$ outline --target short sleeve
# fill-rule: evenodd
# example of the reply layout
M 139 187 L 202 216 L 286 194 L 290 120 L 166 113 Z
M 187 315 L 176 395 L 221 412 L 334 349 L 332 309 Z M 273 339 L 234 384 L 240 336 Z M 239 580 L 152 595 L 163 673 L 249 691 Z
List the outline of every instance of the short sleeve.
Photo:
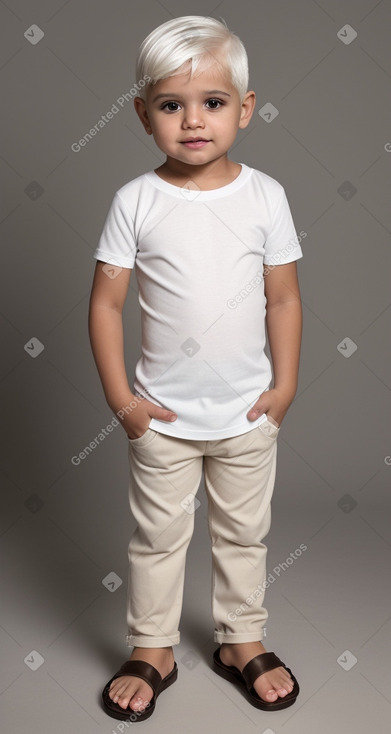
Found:
M 118 192 L 116 192 L 106 218 L 97 247 L 93 254 L 93 258 L 121 267 L 133 269 L 137 248 L 134 232 L 134 223 L 126 206 L 123 200 Z
M 272 217 L 272 224 L 265 245 L 264 264 L 269 265 L 285 264 L 296 260 L 302 257 L 303 253 L 301 248 L 299 242 L 286 194 L 283 188 L 279 200 Z

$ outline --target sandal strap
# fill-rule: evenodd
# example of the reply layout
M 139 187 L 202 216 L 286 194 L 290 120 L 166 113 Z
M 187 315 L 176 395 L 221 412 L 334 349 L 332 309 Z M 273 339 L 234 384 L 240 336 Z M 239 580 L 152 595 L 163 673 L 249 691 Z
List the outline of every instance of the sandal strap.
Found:
M 142 679 L 150 685 L 155 695 L 163 679 L 162 678 L 158 670 L 153 666 L 145 661 L 139 660 L 127 660 L 121 667 L 112 680 L 121 676 L 126 675 L 138 677 Z
M 252 687 L 255 679 L 264 673 L 276 668 L 280 666 L 285 667 L 283 662 L 272 652 L 266 652 L 256 656 L 246 664 L 242 671 L 242 675 L 246 683 L 248 690 Z

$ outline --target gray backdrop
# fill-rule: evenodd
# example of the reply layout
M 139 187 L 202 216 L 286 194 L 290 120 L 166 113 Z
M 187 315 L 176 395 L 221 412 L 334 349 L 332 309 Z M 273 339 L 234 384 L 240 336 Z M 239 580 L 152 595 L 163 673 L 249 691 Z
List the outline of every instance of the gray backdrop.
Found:
M 127 181 L 160 165 L 165 157 L 143 130 L 130 101 L 118 102 L 135 84 L 134 62 L 139 44 L 154 27 L 173 17 L 189 14 L 221 16 L 246 44 L 257 105 L 250 127 L 239 132 L 229 158 L 266 172 L 285 186 L 297 230 L 305 232 L 298 269 L 303 300 L 304 326 L 299 388 L 280 431 L 272 528 L 268 536 L 268 569 L 274 578 L 264 600 L 269 612 L 265 644 L 290 666 L 301 683 L 301 695 L 292 709 L 267 714 L 253 708 L 232 685 L 215 675 L 212 670 L 213 634 L 210 600 L 211 564 L 204 485 L 199 487 L 195 532 L 188 553 L 180 645 L 174 649 L 179 669 L 178 683 L 159 698 L 154 716 L 140 725 L 144 730 L 169 732 L 178 720 L 185 732 L 216 731 L 296 734 L 342 732 L 384 731 L 391 714 L 388 658 L 384 654 L 391 632 L 390 595 L 383 590 L 390 557 L 388 489 L 390 485 L 390 241 L 389 172 L 391 161 L 390 103 L 391 69 L 389 50 L 391 6 L 388 0 L 299 0 L 199 2 L 102 0 L 9 0 L 0 2 L 1 46 L 2 153 L 0 163 L 4 184 L 1 206 L 2 274 L 1 304 L 2 496 L 1 536 L 2 578 L 0 716 L 6 732 L 123 732 L 99 707 L 100 690 L 130 653 L 125 644 L 126 625 L 127 545 L 135 525 L 129 509 L 127 439 L 122 427 L 114 428 L 84 460 L 72 461 L 112 420 L 92 357 L 87 330 L 88 305 L 95 261 L 92 257 L 114 192 Z M 130 385 L 140 349 L 139 309 L 136 283 L 133 277 L 124 312 L 127 363 Z M 86 145 L 77 143 L 114 105 L 119 108 Z M 285 560 L 303 543 L 308 549 L 290 565 Z

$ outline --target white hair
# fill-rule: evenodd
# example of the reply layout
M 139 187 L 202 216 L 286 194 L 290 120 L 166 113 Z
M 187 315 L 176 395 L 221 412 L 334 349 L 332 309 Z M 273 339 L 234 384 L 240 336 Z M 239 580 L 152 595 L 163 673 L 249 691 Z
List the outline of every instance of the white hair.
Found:
M 240 38 L 229 30 L 224 21 L 202 16 L 183 16 L 164 23 L 156 28 L 145 38 L 140 47 L 136 63 L 136 80 L 150 77 L 148 84 L 140 89 L 139 96 L 145 101 L 147 87 L 155 84 L 160 80 L 173 76 L 184 71 L 181 67 L 188 61 L 191 75 L 202 72 L 214 65 L 222 65 L 222 71 L 227 71 L 233 85 L 237 89 L 241 102 L 247 90 L 249 77 L 247 53 Z M 220 61 L 220 51 L 225 55 Z

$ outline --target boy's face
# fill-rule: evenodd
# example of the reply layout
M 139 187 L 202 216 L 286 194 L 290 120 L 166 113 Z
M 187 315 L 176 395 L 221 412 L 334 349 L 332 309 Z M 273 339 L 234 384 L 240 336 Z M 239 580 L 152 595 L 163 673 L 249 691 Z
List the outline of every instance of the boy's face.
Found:
M 255 103 L 255 92 L 247 92 L 241 104 L 238 92 L 229 79 L 228 73 L 221 68 L 220 64 L 216 64 L 191 80 L 188 71 L 160 81 L 147 89 L 146 104 L 137 96 L 134 101 L 135 109 L 142 122 L 147 133 L 152 134 L 157 145 L 168 157 L 189 165 L 202 165 L 226 156 L 227 152 L 234 142 L 239 128 L 246 128 L 252 116 Z M 185 143 L 190 138 L 202 138 L 205 142 Z

